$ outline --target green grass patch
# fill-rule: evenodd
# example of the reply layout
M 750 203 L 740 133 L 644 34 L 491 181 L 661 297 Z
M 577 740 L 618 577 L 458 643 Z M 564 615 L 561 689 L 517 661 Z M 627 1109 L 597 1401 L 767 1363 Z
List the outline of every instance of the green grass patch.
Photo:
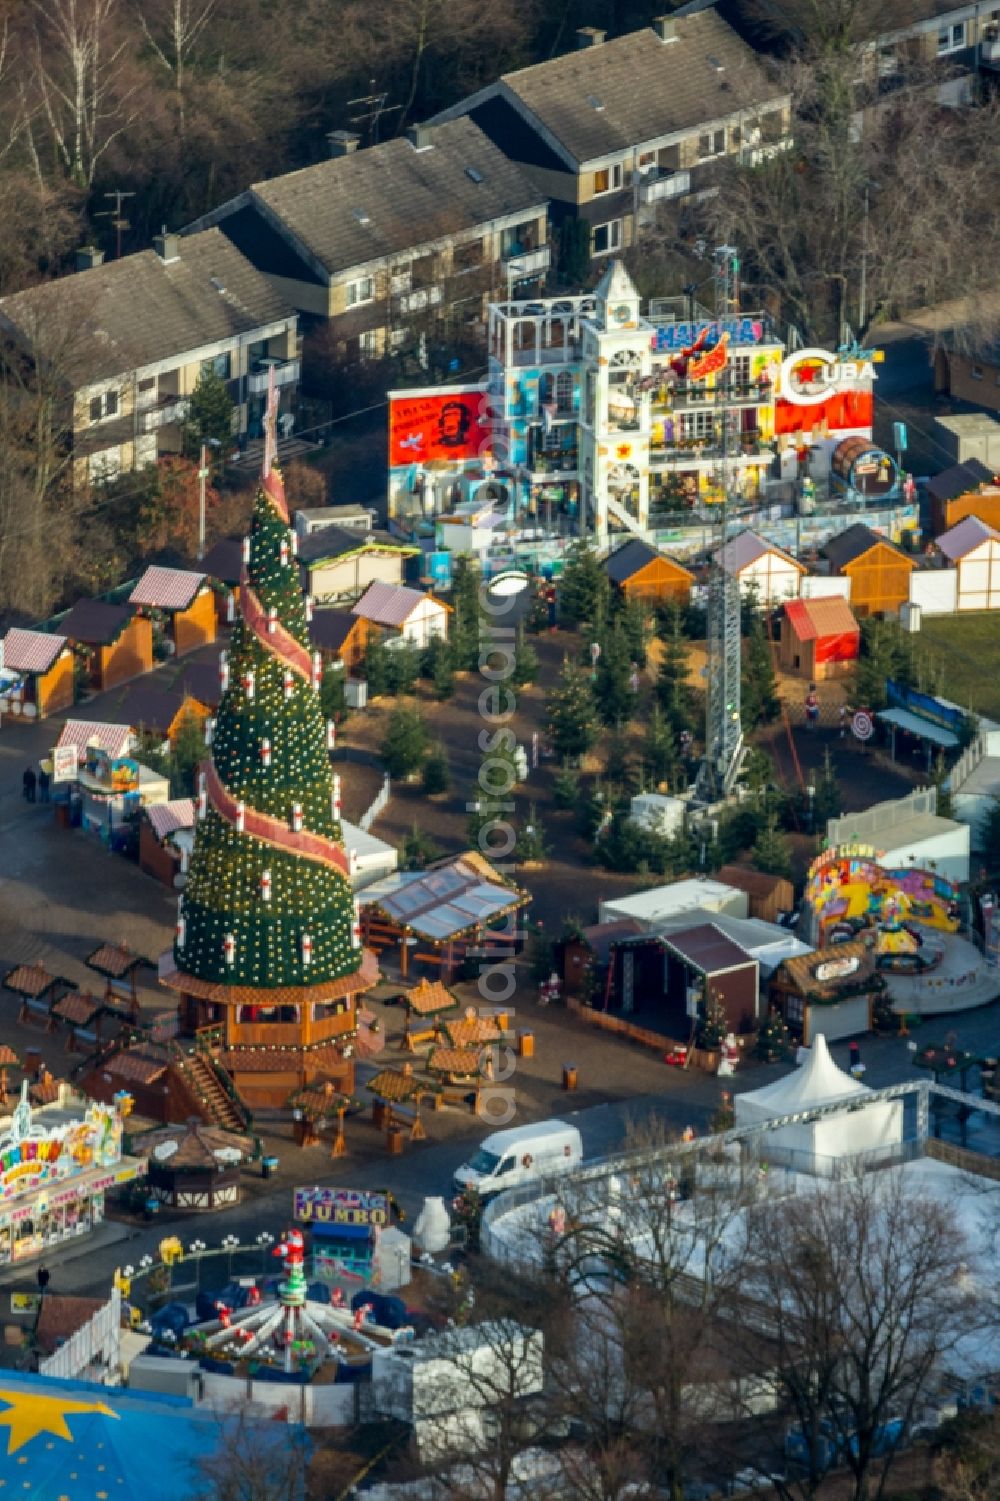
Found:
M 922 644 L 930 657 L 942 667 L 941 694 L 962 707 L 1000 720 L 1000 610 L 931 617 L 923 619 L 921 631 Z

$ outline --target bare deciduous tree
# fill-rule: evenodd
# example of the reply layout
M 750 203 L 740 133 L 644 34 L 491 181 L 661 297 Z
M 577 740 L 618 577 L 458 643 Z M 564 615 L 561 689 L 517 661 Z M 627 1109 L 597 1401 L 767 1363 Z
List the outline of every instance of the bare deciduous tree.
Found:
M 769 1373 L 786 1413 L 802 1438 L 802 1454 L 777 1487 L 783 1496 L 797 1499 L 815 1496 L 827 1471 L 835 1464 L 850 1473 L 854 1501 L 881 1497 L 898 1450 L 954 1357 L 991 1315 L 966 1270 L 971 1251 L 944 1205 L 923 1198 L 903 1172 L 886 1169 L 822 1185 L 762 1208 L 748 1218 L 743 1290 L 745 1313 L 733 1326 L 734 1339 L 762 1330 L 771 1342 L 773 1366 Z
M 39 103 L 54 148 L 67 176 L 80 187 L 92 187 L 98 167 L 107 152 L 133 121 L 138 111 L 135 84 L 127 79 L 128 39 L 117 32 L 120 19 L 118 0 L 33 0 L 34 32 L 34 59 L 33 80 Z

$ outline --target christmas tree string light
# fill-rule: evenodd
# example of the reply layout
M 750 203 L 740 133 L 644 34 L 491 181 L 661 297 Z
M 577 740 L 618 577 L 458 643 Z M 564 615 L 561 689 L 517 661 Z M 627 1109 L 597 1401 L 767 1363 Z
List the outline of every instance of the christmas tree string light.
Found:
M 206 755 L 197 784 L 197 821 L 187 883 L 179 905 L 174 954 L 180 988 L 185 978 L 267 991 L 290 986 L 313 986 L 357 974 L 365 956 L 358 946 L 349 859 L 342 845 L 339 804 L 328 753 L 329 727 L 317 693 L 322 666 L 314 655 L 281 475 L 267 454 L 244 545 L 238 607 L 229 648 L 220 658 L 221 701 L 206 740 Z M 276 400 L 272 394 L 267 420 L 274 422 Z

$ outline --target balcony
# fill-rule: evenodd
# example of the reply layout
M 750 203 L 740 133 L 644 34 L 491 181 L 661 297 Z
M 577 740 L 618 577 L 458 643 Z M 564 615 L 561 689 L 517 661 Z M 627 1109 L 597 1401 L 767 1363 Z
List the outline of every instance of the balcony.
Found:
M 768 383 L 730 381 L 710 388 L 702 382 L 682 382 L 653 388 L 651 402 L 654 412 L 719 409 L 748 408 L 773 404 L 775 398 L 773 385 Z
M 660 467 L 665 463 L 681 468 L 690 467 L 703 463 L 717 463 L 725 457 L 723 445 L 711 439 L 675 439 L 663 443 L 651 442 L 650 447 L 651 467 Z M 734 447 L 731 457 L 736 464 L 769 462 L 774 456 L 774 446 L 770 443 L 755 439 L 741 439 Z
M 743 147 L 739 153 L 739 160 L 741 165 L 755 167 L 763 164 L 783 154 L 792 149 L 794 142 L 791 134 L 774 141 L 764 141 Z
M 981 62 L 993 67 L 1000 66 L 1000 36 L 985 36 L 980 43 L 980 58 Z
M 139 426 L 141 432 L 148 433 L 169 425 L 182 423 L 187 419 L 190 401 L 175 394 L 163 394 L 153 403 L 141 405 L 138 410 Z
M 574 448 L 548 452 L 538 452 L 529 462 L 528 469 L 534 479 L 548 479 L 575 475 L 578 469 L 578 450 Z
M 639 198 L 641 203 L 649 204 L 681 196 L 689 192 L 691 181 L 690 173 L 684 169 L 650 176 L 643 176 L 639 185 Z
M 282 360 L 258 360 L 248 376 L 248 394 L 253 395 L 262 395 L 268 392 L 270 375 L 273 371 L 275 387 L 279 389 L 296 383 L 300 380 L 300 362 L 296 360 Z
M 543 274 L 548 271 L 550 264 L 550 248 L 547 244 L 534 249 L 523 250 L 513 247 L 502 252 L 502 260 L 505 274 L 512 282 Z

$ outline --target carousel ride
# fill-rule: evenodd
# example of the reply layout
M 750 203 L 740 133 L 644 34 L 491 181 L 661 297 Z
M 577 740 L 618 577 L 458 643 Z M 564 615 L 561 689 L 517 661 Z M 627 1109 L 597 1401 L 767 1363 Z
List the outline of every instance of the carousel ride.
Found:
M 272 1252 L 284 1262 L 285 1277 L 278 1286 L 276 1298 L 263 1299 L 258 1289 L 252 1286 L 246 1308 L 235 1309 L 219 1306 L 217 1319 L 190 1327 L 183 1335 L 182 1346 L 191 1356 L 235 1365 L 249 1362 L 281 1373 L 286 1377 L 312 1381 L 327 1364 L 348 1368 L 367 1367 L 375 1350 L 413 1339 L 413 1329 L 390 1330 L 371 1321 L 372 1306 L 366 1303 L 354 1311 L 345 1306 L 342 1290 L 333 1288 L 329 1305 L 309 1299 L 305 1270 L 305 1247 L 302 1232 L 293 1228 Z
M 874 850 L 857 844 L 825 850 L 809 868 L 805 896 L 805 936 L 820 949 L 861 938 L 871 943 L 876 953 L 878 969 L 885 977 L 893 1009 L 904 1015 L 927 1015 L 971 1009 L 994 1001 L 1000 989 L 995 972 L 990 970 L 977 947 L 959 934 L 958 887 L 937 872 L 917 867 L 891 868 L 879 864 Z

